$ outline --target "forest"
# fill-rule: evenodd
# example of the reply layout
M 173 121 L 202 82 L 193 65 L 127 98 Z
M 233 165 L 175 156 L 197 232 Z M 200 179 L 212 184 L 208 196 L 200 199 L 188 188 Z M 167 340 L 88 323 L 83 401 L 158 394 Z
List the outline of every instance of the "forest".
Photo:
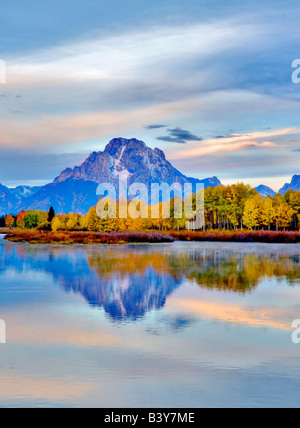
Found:
M 251 186 L 241 183 L 231 185 L 205 188 L 204 199 L 204 211 L 205 223 L 204 230 L 231 231 L 243 230 L 256 231 L 262 230 L 271 231 L 299 231 L 300 225 L 300 191 L 294 192 L 290 190 L 284 195 L 276 194 L 273 199 L 269 196 L 265 199 L 261 196 Z M 53 207 L 47 212 L 36 210 L 22 211 L 16 216 L 10 214 L 1 219 L 2 225 L 9 228 L 46 230 L 54 232 L 61 231 L 84 231 L 105 233 L 109 232 L 142 231 L 183 231 L 187 229 L 187 219 L 184 214 L 184 205 L 182 201 L 182 218 L 175 218 L 175 203 L 173 198 L 170 203 L 170 218 L 164 218 L 164 203 L 159 203 L 159 218 L 152 218 L 149 214 L 148 218 L 130 218 L 119 218 L 118 205 L 116 218 L 98 218 L 96 207 L 91 207 L 88 213 L 84 215 L 75 213 L 63 214 L 55 214 Z M 146 207 L 146 210 L 150 212 L 150 207 Z M 192 204 L 195 206 L 195 196 Z

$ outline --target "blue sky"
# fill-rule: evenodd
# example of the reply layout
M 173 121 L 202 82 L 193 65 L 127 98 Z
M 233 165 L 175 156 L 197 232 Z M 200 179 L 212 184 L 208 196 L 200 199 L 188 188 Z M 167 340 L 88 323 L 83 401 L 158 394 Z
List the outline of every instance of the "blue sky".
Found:
M 292 62 L 300 56 L 300 37 L 299 33 L 300 5 L 295 1 L 230 1 L 176 0 L 156 1 L 133 0 L 123 1 L 82 0 L 48 1 L 26 0 L 10 2 L 3 0 L 1 11 L 0 59 L 5 60 L 7 83 L 0 85 L 0 182 L 10 186 L 21 184 L 42 184 L 53 180 L 63 169 L 80 164 L 91 151 L 102 150 L 111 138 L 120 136 L 143 139 L 149 146 L 162 148 L 171 162 L 185 174 L 201 178 L 216 175 L 225 183 L 243 181 L 255 185 L 263 183 L 277 189 L 295 174 L 299 174 L 300 144 L 300 85 L 292 82 Z

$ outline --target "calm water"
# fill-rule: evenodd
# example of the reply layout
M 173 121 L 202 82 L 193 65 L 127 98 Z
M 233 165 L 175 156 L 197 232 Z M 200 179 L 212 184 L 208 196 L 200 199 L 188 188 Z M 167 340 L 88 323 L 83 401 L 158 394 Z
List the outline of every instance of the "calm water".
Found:
M 202 243 L 89 247 L 37 246 L 9 243 L 0 239 L 0 316 L 7 324 L 7 345 L 0 345 L 0 406 L 80 406 L 117 407 L 288 406 L 298 407 L 300 396 L 300 345 L 293 344 L 291 338 L 291 322 L 300 318 L 300 246 Z

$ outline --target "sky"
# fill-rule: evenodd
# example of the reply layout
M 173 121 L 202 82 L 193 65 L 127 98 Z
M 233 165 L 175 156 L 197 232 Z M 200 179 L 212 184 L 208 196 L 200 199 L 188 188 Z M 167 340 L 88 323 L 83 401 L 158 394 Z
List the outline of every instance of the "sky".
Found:
M 41 185 L 50 182 L 66 168 L 81 164 L 91 151 L 102 151 L 113 137 L 138 138 L 151 147 L 163 149 L 173 165 L 186 175 L 201 178 L 216 176 L 225 184 L 243 181 L 254 186 L 265 184 L 277 190 L 295 174 L 300 174 L 300 84 L 292 82 L 292 74 L 299 76 L 292 63 L 300 57 L 300 1 L 238 0 L 104 0 L 43 0 L 2 0 L 0 20 L 0 174 L 0 183 L 12 187 L 19 185 Z

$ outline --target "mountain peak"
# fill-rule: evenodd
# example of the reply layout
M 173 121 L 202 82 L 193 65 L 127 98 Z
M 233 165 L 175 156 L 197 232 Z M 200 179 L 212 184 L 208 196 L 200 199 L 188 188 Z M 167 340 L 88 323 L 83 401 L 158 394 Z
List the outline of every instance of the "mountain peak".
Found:
M 300 190 L 300 175 L 294 175 L 292 178 L 291 183 L 286 183 L 279 191 L 280 194 L 283 195 L 289 190 L 298 191 Z
M 267 186 L 263 185 L 260 185 L 256 187 L 255 190 L 265 199 L 269 196 L 273 198 L 276 194 L 276 192 L 274 190 Z
M 114 138 L 108 143 L 103 152 L 92 152 L 80 166 L 65 169 L 52 183 L 45 186 L 34 195 L 20 203 L 17 209 L 41 209 L 48 210 L 52 205 L 57 213 L 79 212 L 84 213 L 88 211 L 91 205 L 95 205 L 98 200 L 96 189 L 100 183 L 111 183 L 118 189 L 120 180 L 127 180 L 128 186 L 137 183 L 145 184 L 149 190 L 152 183 L 166 183 L 170 185 L 177 183 L 183 186 L 188 183 L 194 184 L 203 183 L 205 187 L 214 187 L 222 183 L 215 177 L 202 180 L 187 177 L 175 168 L 167 159 L 163 151 L 158 148 L 152 149 L 143 142 L 135 138 L 128 139 L 124 138 Z
M 170 164 L 167 160 L 164 152 L 158 148 L 153 149 L 149 147 L 142 141 L 135 138 L 128 139 L 119 137 L 113 139 L 108 143 L 103 152 L 95 152 L 91 153 L 84 163 L 80 166 L 73 169 L 69 168 L 62 172 L 60 176 L 55 179 L 54 183 L 64 182 L 70 180 L 81 180 L 90 181 L 96 183 L 110 183 L 117 186 L 120 178 L 123 179 L 127 178 L 129 186 L 133 183 L 144 183 L 150 188 L 151 183 L 162 183 L 164 182 L 169 184 L 178 183 L 182 184 L 191 182 L 194 183 L 201 182 L 201 180 L 189 178 L 181 173 Z M 212 179 L 205 179 L 205 184 L 213 186 L 221 184 L 217 178 L 213 177 Z
M 1 184 L 0 185 L 0 199 L 1 203 L 0 210 L 0 215 L 4 215 L 13 211 L 14 206 L 17 204 L 18 200 L 15 195 L 12 194 L 9 188 Z
M 115 138 L 109 142 L 104 151 L 104 153 L 108 153 L 111 156 L 115 158 L 120 157 L 120 154 L 126 149 L 131 149 L 135 151 L 143 151 L 147 148 L 146 144 L 142 141 L 138 140 L 134 138 L 130 139 L 127 139 L 119 137 L 120 138 Z

